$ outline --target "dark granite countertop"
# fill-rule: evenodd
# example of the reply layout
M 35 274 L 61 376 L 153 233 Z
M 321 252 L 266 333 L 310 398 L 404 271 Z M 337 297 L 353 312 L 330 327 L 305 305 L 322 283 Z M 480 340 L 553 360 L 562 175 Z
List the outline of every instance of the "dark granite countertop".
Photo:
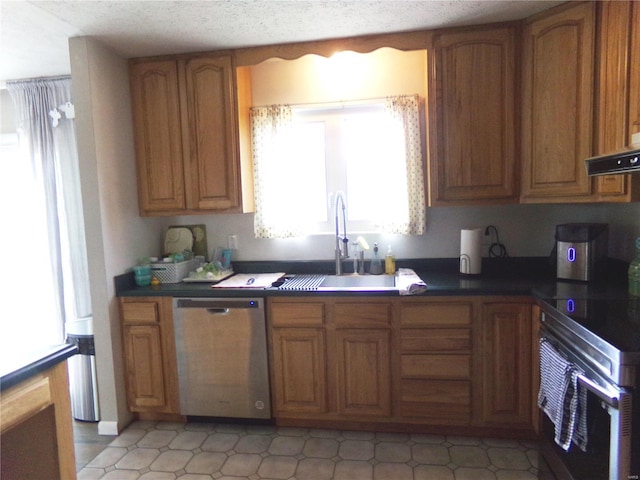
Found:
M 397 260 L 397 268 L 411 268 L 427 285 L 427 290 L 421 296 L 486 295 L 536 295 L 545 296 L 551 291 L 561 290 L 566 285 L 584 289 L 586 284 L 593 295 L 607 292 L 626 291 L 626 263 L 612 259 L 605 275 L 597 281 L 588 283 L 557 281 L 555 277 L 555 264 L 547 257 L 516 257 L 512 258 L 484 258 L 482 266 L 482 274 L 475 276 L 466 276 L 458 273 L 458 259 L 419 259 Z M 398 291 L 357 292 L 351 291 L 284 291 L 273 288 L 265 289 L 233 289 L 211 288 L 210 283 L 180 283 L 141 287 L 135 285 L 132 272 L 115 277 L 117 296 L 124 297 L 147 296 L 206 297 L 305 296 L 313 295 L 324 296 L 398 296 Z M 302 274 L 306 273 L 333 274 L 334 263 L 330 261 L 303 261 L 291 262 L 248 261 L 234 263 L 234 272 L 241 273 L 285 272 L 289 274 Z
M 66 344 L 43 347 L 32 350 L 26 350 L 18 353 L 12 352 L 10 356 L 5 353 L 0 354 L 0 391 L 3 391 L 38 373 L 54 366 L 70 357 L 78 352 L 78 347 L 74 345 Z

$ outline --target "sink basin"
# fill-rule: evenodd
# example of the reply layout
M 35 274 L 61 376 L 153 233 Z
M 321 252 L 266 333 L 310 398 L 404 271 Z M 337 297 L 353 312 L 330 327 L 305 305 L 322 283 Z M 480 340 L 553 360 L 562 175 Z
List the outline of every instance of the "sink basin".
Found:
M 313 274 L 309 275 L 301 274 L 296 274 L 286 280 L 284 284 L 277 287 L 282 290 L 307 291 L 338 291 L 342 290 L 355 291 L 374 291 L 395 290 L 395 276 L 385 275 L 356 275 L 352 274 L 339 276 L 335 275 L 329 275 Z
M 372 290 L 395 290 L 395 277 L 390 275 L 355 275 L 327 275 L 319 286 L 317 290 L 359 290 L 363 291 Z

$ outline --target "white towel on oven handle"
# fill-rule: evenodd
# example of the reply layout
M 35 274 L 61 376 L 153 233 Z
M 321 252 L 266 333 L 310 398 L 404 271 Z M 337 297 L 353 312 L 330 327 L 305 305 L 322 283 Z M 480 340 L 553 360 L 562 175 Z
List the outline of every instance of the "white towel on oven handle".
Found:
M 575 414 L 576 415 L 574 432 L 572 440 L 582 451 L 586 452 L 587 450 L 588 436 L 587 431 L 587 390 L 577 379 L 580 373 L 579 369 L 576 366 L 576 381 L 578 390 L 577 393 L 577 406 Z
M 587 439 L 586 416 L 586 390 L 578 383 L 578 378 L 581 373 L 580 369 L 566 359 L 545 339 L 540 339 L 540 390 L 538 396 L 538 406 L 544 411 L 554 424 L 555 430 L 555 442 L 567 452 L 572 442 L 576 443 L 581 450 L 586 451 Z

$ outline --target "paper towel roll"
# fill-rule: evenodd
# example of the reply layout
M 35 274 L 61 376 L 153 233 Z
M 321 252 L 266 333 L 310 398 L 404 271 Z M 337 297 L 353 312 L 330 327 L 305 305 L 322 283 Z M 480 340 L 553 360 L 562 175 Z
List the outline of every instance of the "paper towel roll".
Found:
M 460 273 L 467 274 L 480 274 L 481 270 L 482 256 L 481 252 L 482 236 L 482 229 L 478 228 L 479 229 L 461 229 L 461 236 L 460 259 Z

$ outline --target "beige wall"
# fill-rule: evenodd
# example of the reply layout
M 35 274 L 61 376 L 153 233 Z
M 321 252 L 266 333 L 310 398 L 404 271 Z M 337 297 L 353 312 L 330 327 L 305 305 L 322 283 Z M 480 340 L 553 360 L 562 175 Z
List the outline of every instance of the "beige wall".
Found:
M 331 102 L 346 100 L 358 100 L 397 95 L 419 94 L 424 99 L 426 95 L 426 51 L 416 51 L 404 52 L 388 48 L 384 48 L 365 54 L 344 52 L 331 58 L 314 55 L 307 55 L 295 60 L 270 59 L 251 68 L 253 104 L 257 106 L 285 103 L 296 104 Z
M 640 205 L 570 204 L 566 205 L 520 205 L 461 207 L 440 207 L 427 209 L 427 232 L 421 236 L 404 236 L 365 234 L 369 243 L 392 244 L 398 258 L 421 258 L 454 257 L 459 255 L 460 229 L 493 225 L 499 228 L 501 241 L 506 245 L 511 256 L 547 256 L 553 247 L 556 224 L 575 222 L 608 222 L 611 229 L 609 254 L 613 257 L 628 260 L 635 256 L 634 240 L 640 233 Z M 331 66 L 332 60 L 320 56 L 308 55 L 296 60 L 271 59 L 251 68 L 253 104 L 257 106 L 282 103 L 301 104 L 372 98 L 389 95 L 415 93 L 425 97 L 426 55 L 424 51 L 405 52 L 384 48 L 368 54 L 353 54 Z M 333 240 L 327 235 L 311 235 L 299 238 L 282 240 L 255 239 L 253 235 L 253 214 L 239 215 L 212 215 L 200 217 L 207 226 L 210 252 L 215 246 L 227 246 L 227 234 L 237 234 L 239 241 L 239 248 L 235 255 L 239 260 L 330 260 L 333 255 Z M 193 223 L 191 217 L 182 217 L 178 220 L 184 224 Z M 379 183 L 371 188 L 384 188 L 384 172 Z M 283 191 L 283 199 L 298 201 L 302 199 L 289 199 Z
M 143 218 L 138 215 L 136 178 L 127 61 L 91 37 L 70 38 L 71 64 L 82 190 L 84 209 L 94 322 L 98 384 L 101 419 L 99 429 L 102 434 L 112 434 L 121 430 L 131 419 L 126 406 L 120 324 L 113 278 L 129 269 L 139 258 L 159 249 L 166 220 Z

